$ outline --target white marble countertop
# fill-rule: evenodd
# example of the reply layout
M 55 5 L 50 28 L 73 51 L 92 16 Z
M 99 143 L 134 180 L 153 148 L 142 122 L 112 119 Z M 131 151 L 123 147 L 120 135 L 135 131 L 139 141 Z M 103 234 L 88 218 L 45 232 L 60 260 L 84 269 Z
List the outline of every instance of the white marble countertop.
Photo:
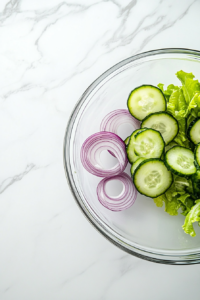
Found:
M 130 256 L 110 243 L 93 228 L 85 218 L 76 204 L 68 187 L 63 168 L 62 155 L 63 138 L 67 121 L 76 102 L 89 84 L 103 72 L 116 63 L 134 54 L 152 49 L 170 47 L 180 47 L 200 50 L 199 25 L 200 1 L 186 0 L 132 0 L 73 0 L 69 1 L 51 0 L 0 0 L 0 194 L 0 300 L 124 300 L 135 299 L 140 300 L 199 299 L 200 265 L 184 266 L 171 266 L 155 264 Z

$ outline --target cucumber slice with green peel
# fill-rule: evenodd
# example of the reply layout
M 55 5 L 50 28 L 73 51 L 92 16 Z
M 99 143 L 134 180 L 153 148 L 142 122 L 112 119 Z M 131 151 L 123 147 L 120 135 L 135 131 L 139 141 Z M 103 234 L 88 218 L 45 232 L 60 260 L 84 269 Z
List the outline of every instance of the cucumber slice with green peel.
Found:
M 142 194 L 147 196 L 150 197 L 154 198 L 159 196 L 166 192 L 166 191 L 171 185 L 173 181 L 172 173 L 167 169 L 163 161 L 159 159 L 147 159 L 139 164 L 139 165 L 136 169 L 134 174 L 133 181 L 137 190 Z
M 135 154 L 141 157 L 148 158 L 160 158 L 163 152 L 165 145 L 164 141 L 160 133 L 160 132 L 157 131 L 153 129 L 146 129 L 145 131 L 141 131 L 136 133 L 134 143 L 133 141 L 134 145 Z
M 190 149 L 183 147 L 179 146 L 175 146 L 166 152 L 165 156 L 164 161 L 168 169 L 174 173 L 175 174 L 182 176 L 189 176 L 195 173 L 196 173 L 196 168 L 194 164 L 194 154 Z
M 129 143 L 130 139 L 130 136 L 128 136 L 124 141 L 124 142 L 126 146 L 127 147 Z
M 197 118 L 191 122 L 188 128 L 187 134 L 189 139 L 195 144 L 196 144 L 200 143 L 200 117 Z
M 128 98 L 127 105 L 130 113 L 137 119 L 141 121 L 142 120 L 148 115 L 155 112 L 164 111 L 166 110 L 166 100 L 164 95 L 160 89 L 158 87 L 150 85 L 143 85 L 136 88 L 132 91 L 131 92 Z
M 139 129 L 135 130 L 131 135 L 130 138 L 126 151 L 127 151 L 127 155 L 128 159 L 131 164 L 135 162 L 139 157 L 136 154 L 134 149 L 135 137 L 135 135 L 139 132 L 147 130 L 145 129 Z
M 131 170 L 131 175 L 133 176 L 136 169 L 139 165 L 139 164 L 145 160 L 145 158 L 139 158 L 132 164 L 131 168 L 130 172 Z
M 200 168 L 200 142 L 198 145 L 197 143 L 194 153 L 195 162 L 196 162 L 198 167 Z
M 176 136 L 178 134 L 179 128 L 177 120 L 171 115 L 165 112 L 156 112 L 158 113 L 153 113 L 149 115 L 142 121 L 141 128 L 151 128 L 156 130 L 160 132 L 166 144 L 167 144 L 173 140 Z

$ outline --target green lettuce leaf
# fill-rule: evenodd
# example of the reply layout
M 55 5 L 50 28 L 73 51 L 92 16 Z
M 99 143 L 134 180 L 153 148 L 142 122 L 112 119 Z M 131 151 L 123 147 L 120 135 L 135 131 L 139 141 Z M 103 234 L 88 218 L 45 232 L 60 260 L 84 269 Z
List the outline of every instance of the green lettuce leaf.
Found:
M 175 142 L 173 141 L 171 142 L 165 146 L 165 152 L 166 152 L 175 146 L 177 146 L 179 145 Z
M 200 93 L 196 93 L 190 102 L 187 109 L 185 116 L 188 117 L 189 115 L 190 121 L 188 122 L 188 126 L 192 120 L 197 117 L 200 116 Z
M 165 194 L 164 194 L 162 195 L 161 195 L 153 199 L 155 204 L 156 204 L 157 207 L 162 207 L 164 202 L 165 202 L 165 197 L 166 199 Z
M 191 209 L 187 215 L 186 216 L 184 224 L 182 227 L 185 232 L 186 233 L 193 237 L 196 236 L 195 229 L 194 231 L 193 224 L 195 222 L 200 222 L 200 199 L 199 199 L 195 201 L 196 203 Z
M 178 192 L 187 192 L 187 189 L 192 185 L 191 181 L 184 177 L 178 176 L 179 175 L 174 175 L 174 183 L 175 191 Z
M 169 198 L 166 197 L 165 202 L 165 212 L 166 212 L 171 215 L 173 216 L 178 215 L 178 211 L 181 206 L 180 200 L 179 202 L 177 198 L 178 197 L 172 197 L 170 201 Z
M 193 73 L 188 73 L 181 70 L 176 73 L 177 78 L 181 81 L 182 85 L 186 85 L 185 84 L 187 80 L 188 79 L 192 79 L 196 76 L 193 75 Z
M 187 121 L 185 117 L 188 107 L 187 103 L 186 102 L 181 88 L 175 87 L 175 88 L 172 92 L 168 102 L 167 105 L 167 112 L 168 112 L 174 116 L 177 120 L 179 125 L 179 132 L 174 141 L 181 146 L 189 148 L 190 146 L 190 144 L 186 135 L 186 129 Z
M 160 88 L 165 96 L 166 100 L 169 101 L 169 99 L 174 90 L 176 90 L 180 88 L 177 86 L 175 86 L 172 84 L 169 85 L 165 91 L 164 88 L 164 84 L 160 83 L 156 86 L 158 86 Z
M 193 201 L 196 200 L 196 199 L 193 194 L 194 194 L 193 185 L 191 180 L 184 177 L 179 176 L 175 176 L 174 184 L 177 192 L 184 192 L 184 194 L 190 194 L 190 198 L 191 197 Z
M 182 208 L 182 213 L 185 217 L 191 209 L 194 204 L 194 201 L 189 197 L 191 197 L 189 193 L 185 193 L 181 195 L 179 192 L 179 197 L 178 195 L 177 199 L 181 205 L 180 207 Z
M 185 72 L 181 70 L 176 75 L 183 85 L 180 87 L 170 84 L 165 90 L 164 85 L 161 82 L 158 86 L 164 94 L 167 101 L 167 112 L 174 116 L 178 122 L 179 126 L 179 132 L 175 139 L 167 146 L 165 148 L 166 151 L 177 144 L 194 150 L 194 145 L 189 141 L 186 133 L 189 125 L 195 118 L 200 116 L 200 84 L 193 74 Z M 181 209 L 184 216 L 186 216 L 184 225 L 183 226 L 184 231 L 192 236 L 196 235 L 192 224 L 197 221 L 200 227 L 200 170 L 189 179 L 173 175 L 173 183 L 169 189 L 162 195 L 154 199 L 155 204 L 159 207 L 165 206 L 165 211 L 171 215 L 178 215 L 179 209 Z
M 197 117 L 197 115 L 194 109 L 192 109 L 187 119 L 187 129 L 188 127 L 193 120 Z
M 191 180 L 188 180 L 189 184 L 190 185 L 186 187 L 186 191 L 191 195 L 192 199 L 196 200 L 196 199 L 193 194 L 194 194 L 193 185 Z
M 196 173 L 192 175 L 193 189 L 194 198 L 195 196 L 197 200 L 198 199 L 200 198 L 200 170 L 198 169 Z
M 191 73 L 187 73 L 181 70 L 176 74 L 178 78 L 182 83 L 183 86 L 181 87 L 184 97 L 186 106 L 183 107 L 180 103 L 181 115 L 182 116 L 187 118 L 187 122 L 186 126 L 188 127 L 191 122 L 198 116 L 200 116 L 200 84 L 198 80 L 194 80 L 194 75 Z M 183 110 L 185 111 L 183 114 Z M 182 138 L 181 141 L 182 143 Z
M 178 211 L 180 207 L 182 210 L 182 214 L 185 215 L 189 212 L 191 208 L 194 204 L 194 200 L 192 198 L 190 193 L 188 193 L 187 189 L 191 186 L 191 182 L 185 178 L 178 176 L 174 176 L 174 181 L 170 188 L 166 191 L 166 193 L 154 199 L 155 204 L 159 207 L 162 207 L 165 202 L 165 211 L 171 215 L 178 215 Z
M 164 91 L 165 93 L 166 94 L 170 96 L 171 96 L 171 95 L 174 91 L 179 89 L 179 87 L 174 85 L 175 84 L 172 84 L 168 85 L 167 89 Z
M 189 104 L 192 99 L 196 93 L 200 92 L 200 82 L 199 84 L 198 80 L 194 80 L 194 75 L 191 73 L 187 73 L 181 70 L 176 73 L 176 74 L 178 78 L 181 82 L 182 84 L 182 88 L 186 103 Z
M 167 196 L 166 198 L 166 194 L 163 194 L 156 198 L 154 198 L 154 201 L 157 206 L 158 207 L 162 207 L 164 202 L 165 204 L 165 212 L 166 212 L 173 216 L 176 215 L 178 215 L 178 210 L 181 206 L 180 202 L 178 201 L 177 201 L 176 197 L 175 197 L 170 200 L 168 200 Z
M 197 93 L 196 92 L 193 98 L 192 98 L 189 104 L 188 109 L 187 111 L 190 112 L 193 108 L 195 112 L 196 110 L 197 116 L 199 111 L 200 111 L 200 92 Z
M 178 134 L 175 138 L 174 141 L 181 146 L 185 147 L 190 148 L 190 143 L 187 137 L 186 133 L 186 129 L 187 121 L 185 117 L 179 116 L 177 114 L 176 119 L 178 122 L 179 126 L 179 130 Z
M 160 88 L 164 94 L 164 84 L 160 83 L 156 86 L 158 86 L 158 88 Z
M 167 111 L 173 115 L 174 117 L 178 116 L 180 117 L 184 117 L 188 106 L 186 102 L 181 88 L 178 88 L 173 90 L 169 99 L 169 101 L 167 104 Z

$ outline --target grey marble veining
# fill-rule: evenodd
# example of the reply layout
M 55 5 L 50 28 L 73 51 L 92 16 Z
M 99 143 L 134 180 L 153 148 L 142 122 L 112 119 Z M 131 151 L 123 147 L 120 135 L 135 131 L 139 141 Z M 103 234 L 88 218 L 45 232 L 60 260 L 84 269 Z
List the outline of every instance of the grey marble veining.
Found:
M 200 49 L 199 30 L 199 22 L 200 2 L 191 0 L 151 0 L 106 0 L 102 1 L 88 0 L 67 1 L 51 0 L 1 0 L 0 6 L 0 163 L 0 300 L 7 300 L 85 300 L 152 299 L 157 300 L 198 298 L 200 266 L 177 267 L 153 264 L 128 255 L 107 241 L 86 220 L 76 205 L 66 182 L 62 161 L 62 144 L 66 125 L 72 109 L 82 93 L 100 74 L 116 63 L 134 54 L 152 49 L 170 47 L 180 47 Z

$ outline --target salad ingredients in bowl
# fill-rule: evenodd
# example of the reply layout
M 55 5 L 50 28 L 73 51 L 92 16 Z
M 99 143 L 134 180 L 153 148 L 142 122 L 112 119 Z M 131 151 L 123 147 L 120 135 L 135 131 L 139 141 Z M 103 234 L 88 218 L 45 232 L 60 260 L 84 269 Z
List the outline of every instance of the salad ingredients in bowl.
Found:
M 170 264 L 185 264 L 200 263 L 200 254 L 199 213 L 200 173 L 199 164 L 200 160 L 199 121 L 199 83 L 190 72 L 200 79 L 200 51 L 186 49 L 161 49 L 138 54 L 119 63 L 108 70 L 93 82 L 83 94 L 74 109 L 68 123 L 64 140 L 64 165 L 69 185 L 76 201 L 82 211 L 91 224 L 111 242 L 130 254 L 155 262 Z M 76 219 L 77 228 L 80 222 Z
M 127 102 L 128 110 L 122 109 L 115 110 L 106 115 L 102 121 L 100 127 L 100 132 L 94 134 L 87 138 L 83 144 L 81 150 L 81 161 L 86 170 L 92 174 L 99 177 L 104 177 L 97 186 L 97 197 L 102 205 L 112 211 L 121 211 L 130 208 L 135 202 L 137 191 L 141 194 L 154 199 L 155 204 L 161 208 L 165 203 L 165 212 L 172 216 L 178 215 L 179 209 L 185 217 L 185 221 L 182 227 L 185 232 L 193 237 L 196 235 L 193 225 L 194 221 L 200 223 L 200 83 L 194 79 L 194 75 L 181 70 L 176 74 L 182 85 L 178 86 L 171 84 L 165 89 L 163 84 L 159 83 L 157 87 L 152 85 L 142 85 L 131 91 Z M 101 166 L 100 157 L 100 153 L 105 149 L 118 160 L 118 164 L 114 167 L 110 169 L 106 169 Z M 123 191 L 116 197 L 109 197 L 105 188 L 107 183 L 115 179 L 121 181 L 123 185 Z M 118 127 L 124 123 L 131 123 L 135 129 L 124 141 L 117 135 Z M 130 170 L 130 176 L 124 173 L 128 160 L 131 165 Z

